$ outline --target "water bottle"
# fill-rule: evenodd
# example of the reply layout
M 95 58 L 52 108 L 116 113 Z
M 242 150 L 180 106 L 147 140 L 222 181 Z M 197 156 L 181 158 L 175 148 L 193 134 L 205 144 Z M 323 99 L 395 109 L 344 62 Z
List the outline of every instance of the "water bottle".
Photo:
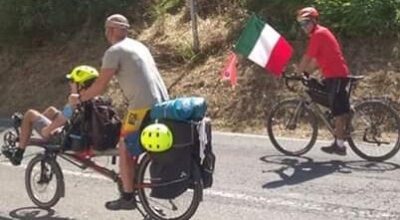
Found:
M 66 104 L 68 105 L 65 105 L 62 111 L 63 116 L 67 119 L 70 119 L 72 116 L 74 111 L 72 106 L 70 104 Z

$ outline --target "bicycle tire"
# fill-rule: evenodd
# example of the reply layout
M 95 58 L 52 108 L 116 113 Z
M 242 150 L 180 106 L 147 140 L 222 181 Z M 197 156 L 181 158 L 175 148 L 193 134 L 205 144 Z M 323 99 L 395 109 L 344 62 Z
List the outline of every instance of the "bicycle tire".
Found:
M 351 121 L 352 128 L 353 130 L 348 140 L 349 145 L 354 152 L 360 157 L 366 160 L 379 162 L 387 160 L 394 156 L 398 152 L 400 148 L 400 118 L 395 110 L 389 105 L 381 101 L 377 100 L 369 100 L 363 102 L 359 104 L 354 107 L 354 116 L 352 116 Z M 387 113 L 391 118 L 382 119 L 385 123 L 394 129 L 394 132 L 388 132 L 389 134 L 387 137 L 391 135 L 396 135 L 397 137 L 392 139 L 395 140 L 393 147 L 390 148 L 388 152 L 380 155 L 372 155 L 367 152 L 367 142 L 362 146 L 354 140 L 358 131 L 353 126 L 357 127 L 357 117 L 362 116 L 373 117 L 373 113 L 370 112 L 363 115 L 363 111 L 367 111 L 371 109 L 375 109 L 377 114 L 382 114 Z M 374 130 L 371 128 L 367 128 L 363 129 L 359 129 L 364 131 L 363 136 L 368 135 L 367 131 Z M 380 145 L 371 148 L 378 149 Z
M 41 208 L 47 209 L 52 207 L 57 204 L 60 198 L 64 196 L 64 178 L 60 167 L 55 159 L 49 158 L 42 154 L 37 154 L 28 164 L 25 173 L 25 186 L 29 197 L 34 204 Z M 35 195 L 34 188 L 32 185 L 31 179 L 34 171 L 34 169 L 37 164 L 42 162 L 49 165 L 51 174 L 55 175 L 49 178 L 56 178 L 56 188 L 53 196 L 47 201 L 43 201 Z M 41 163 L 40 166 L 40 172 L 43 172 L 43 167 Z
M 278 138 L 274 132 L 273 127 L 280 113 L 280 110 L 286 110 L 290 108 L 294 108 L 294 111 L 301 103 L 301 101 L 296 99 L 291 99 L 289 100 L 285 100 L 275 105 L 272 109 L 270 113 L 267 117 L 267 125 L 266 123 L 268 135 L 271 142 L 276 149 L 282 153 L 289 156 L 299 156 L 304 154 L 308 152 L 314 145 L 316 141 L 318 134 L 318 123 L 315 115 L 313 111 L 308 108 L 304 106 L 300 107 L 303 109 L 300 109 L 306 113 L 302 116 L 307 116 L 305 122 L 308 122 L 310 124 L 311 132 L 310 139 L 304 147 L 299 147 L 299 149 L 295 150 L 290 149 L 290 146 L 287 147 L 288 143 L 284 144 L 285 143 L 279 143 Z
M 190 204 L 186 211 L 184 211 L 181 215 L 170 218 L 161 215 L 156 211 L 151 206 L 148 201 L 149 201 L 149 197 L 145 191 L 145 187 L 138 188 L 139 199 L 146 213 L 149 215 L 150 219 L 161 220 L 187 220 L 191 218 L 195 213 L 202 199 L 203 190 L 200 171 L 199 166 L 193 161 L 192 172 L 193 184 L 192 188 L 193 192 L 193 196 Z M 137 175 L 137 185 L 142 186 L 148 184 L 144 182 L 146 171 L 150 167 L 151 157 L 149 154 L 146 154 L 141 161 L 139 167 Z

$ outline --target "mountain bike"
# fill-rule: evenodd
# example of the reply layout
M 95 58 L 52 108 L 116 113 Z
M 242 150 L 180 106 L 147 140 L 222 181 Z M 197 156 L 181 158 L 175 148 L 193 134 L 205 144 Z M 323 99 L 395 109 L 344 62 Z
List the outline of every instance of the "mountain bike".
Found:
M 145 219 L 166 220 L 186 220 L 191 218 L 195 213 L 199 205 L 203 195 L 203 189 L 201 173 L 197 157 L 191 160 L 189 175 L 167 182 L 153 181 L 151 173 L 153 159 L 156 155 L 146 152 L 137 160 L 134 184 L 135 199 L 138 205 L 137 209 Z M 104 151 L 95 151 L 89 148 L 83 151 L 72 151 L 64 150 L 56 141 L 52 140 L 46 141 L 40 138 L 31 137 L 29 146 L 34 146 L 44 149 L 32 158 L 27 165 L 25 173 L 25 186 L 29 197 L 34 204 L 41 208 L 50 208 L 57 204 L 61 198 L 65 196 L 65 187 L 63 171 L 57 159 L 62 159 L 74 165 L 83 170 L 89 168 L 111 180 L 117 183 L 118 189 L 121 194 L 122 190 L 122 183 L 118 173 L 96 163 L 92 158 L 103 156 L 112 156 L 114 159 L 118 154 L 117 149 L 112 149 Z M 2 152 L 12 149 L 16 147 L 19 140 L 21 117 L 12 116 L 14 127 L 3 133 L 3 141 Z M 184 192 L 173 198 L 157 198 L 152 196 L 153 190 L 162 187 L 172 187 L 183 181 L 187 181 L 188 186 Z
M 322 84 L 317 79 L 310 77 L 307 73 L 301 76 L 285 73 L 283 77 L 286 87 L 291 91 L 296 93 L 299 97 L 281 101 L 272 108 L 267 118 L 266 125 L 269 138 L 275 148 L 279 151 L 286 155 L 297 156 L 307 153 L 314 145 L 317 139 L 319 127 L 319 123 L 325 125 L 330 134 L 334 135 L 334 128 L 333 117 L 328 108 L 327 94 Z M 383 161 L 391 158 L 399 151 L 400 145 L 399 139 L 400 135 L 400 119 L 397 112 L 392 106 L 390 99 L 385 97 L 379 98 L 375 98 L 371 97 L 357 101 L 351 106 L 351 110 L 346 128 L 346 140 L 351 149 L 359 156 L 364 159 L 370 161 Z M 347 88 L 350 97 L 352 92 L 358 81 L 362 80 L 364 76 L 348 76 L 349 82 Z M 301 138 L 302 140 L 295 143 L 290 143 L 291 138 Z M 300 89 L 296 89 L 294 85 L 295 81 L 300 82 Z

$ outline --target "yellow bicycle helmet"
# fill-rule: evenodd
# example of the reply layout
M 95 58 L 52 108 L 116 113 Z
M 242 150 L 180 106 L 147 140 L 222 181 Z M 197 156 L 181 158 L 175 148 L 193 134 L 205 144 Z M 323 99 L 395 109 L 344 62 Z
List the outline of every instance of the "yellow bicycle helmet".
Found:
M 171 148 L 173 143 L 173 137 L 172 133 L 168 127 L 166 125 L 157 123 L 156 124 L 152 124 L 145 127 L 142 132 L 140 138 L 141 143 L 144 149 L 145 149 L 150 152 L 162 152 L 167 150 Z
M 66 75 L 66 78 L 71 80 L 76 83 L 84 86 L 88 81 L 96 79 L 99 75 L 98 70 L 97 72 L 96 68 L 86 65 L 81 65 L 76 67 L 70 72 L 70 73 Z

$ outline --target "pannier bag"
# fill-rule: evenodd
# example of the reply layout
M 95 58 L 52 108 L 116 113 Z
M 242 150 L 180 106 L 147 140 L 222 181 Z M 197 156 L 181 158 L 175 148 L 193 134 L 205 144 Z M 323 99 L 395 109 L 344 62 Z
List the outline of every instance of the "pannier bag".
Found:
M 94 150 L 103 151 L 111 148 L 115 148 L 119 140 L 120 131 L 121 127 L 121 121 L 116 111 L 112 106 L 111 100 L 107 100 L 99 97 L 90 101 L 89 106 L 90 104 L 91 115 L 89 129 L 89 137 Z
M 317 80 L 317 79 L 312 78 L 308 81 L 307 86 L 307 92 L 310 96 L 313 101 L 323 106 L 328 107 L 329 107 L 329 103 L 327 90 L 325 85 Z
M 196 132 L 195 124 L 187 122 L 167 120 L 158 121 L 169 127 L 173 135 L 173 145 L 171 149 L 160 153 L 150 153 L 152 157 L 152 162 L 150 166 L 150 172 L 152 187 L 150 196 L 162 199 L 172 199 L 177 197 L 186 191 L 190 185 L 192 164 L 193 162 L 193 147 L 197 141 L 195 132 Z
M 207 105 L 205 99 L 201 97 L 181 97 L 183 98 L 178 98 L 159 103 L 154 106 L 151 110 L 150 115 L 152 120 L 159 119 L 165 119 L 186 121 L 189 120 L 199 121 L 203 118 L 205 114 L 207 109 Z
M 90 145 L 95 150 L 102 151 L 111 148 L 115 148 L 118 142 L 121 125 L 121 121 L 111 104 L 111 100 L 103 97 L 97 97 L 83 103 L 79 110 L 75 110 L 71 118 L 64 127 L 62 146 L 64 150 L 81 151 L 87 149 Z

